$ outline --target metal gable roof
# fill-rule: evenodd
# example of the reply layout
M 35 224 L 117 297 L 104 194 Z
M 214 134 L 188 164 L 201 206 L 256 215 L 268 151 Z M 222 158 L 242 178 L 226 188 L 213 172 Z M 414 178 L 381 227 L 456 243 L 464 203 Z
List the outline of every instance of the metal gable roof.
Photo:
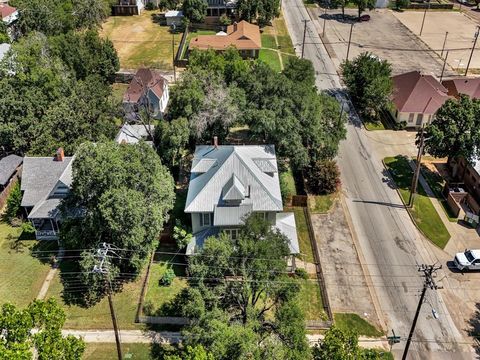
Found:
M 227 145 L 215 147 L 202 145 L 196 147 L 193 163 L 193 169 L 204 159 L 216 160 L 216 166 L 212 166 L 204 173 L 192 173 L 188 191 L 185 212 L 213 212 L 215 205 L 221 203 L 222 197 L 222 190 L 234 174 L 245 188 L 250 186 L 250 196 L 242 201 L 242 204 L 252 204 L 253 211 L 279 211 L 283 209 L 278 174 L 276 173 L 268 174 L 262 171 L 255 163 L 253 159 L 269 159 L 276 168 L 276 159 L 274 147 L 269 145 L 250 146 L 250 145 L 239 146 Z
M 245 197 L 245 188 L 238 178 L 233 174 L 229 181 L 225 185 L 222 190 L 222 199 L 225 201 L 235 200 L 240 201 L 244 199 Z

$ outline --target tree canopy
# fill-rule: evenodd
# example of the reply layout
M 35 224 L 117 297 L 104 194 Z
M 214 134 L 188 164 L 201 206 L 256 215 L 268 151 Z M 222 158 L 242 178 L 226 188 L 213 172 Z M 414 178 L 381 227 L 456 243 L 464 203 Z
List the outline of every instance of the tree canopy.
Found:
M 0 329 L 2 329 L 2 335 L 0 338 L 0 358 L 6 360 L 33 359 L 33 351 L 35 351 L 39 360 L 61 359 L 68 360 L 76 360 L 81 358 L 86 346 L 82 340 L 70 335 L 65 337 L 62 336 L 61 331 L 66 318 L 63 310 L 53 298 L 46 301 L 36 300 L 22 310 L 17 308 L 13 305 L 8 303 L 3 305 L 0 310 Z M 38 331 L 33 332 L 34 329 Z
M 262 26 L 269 24 L 274 18 L 279 16 L 280 10 L 280 0 L 239 0 L 237 3 L 237 10 L 241 19 L 250 22 L 257 21 L 261 27 Z
M 68 34 L 49 39 L 42 34 L 34 32 L 14 43 L 4 62 L 0 63 L 0 91 L 4 94 L 0 99 L 0 151 L 34 155 L 50 156 L 58 147 L 63 146 L 67 154 L 72 155 L 79 144 L 85 141 L 97 141 L 108 138 L 112 138 L 116 130 L 114 119 L 116 112 L 113 102 L 110 101 L 111 89 L 107 81 L 118 66 L 118 57 L 109 42 L 99 39 L 97 34 L 92 33 L 80 34 Z M 68 48 L 75 47 L 75 57 L 71 57 L 63 46 L 71 41 Z
M 185 17 L 194 23 L 200 23 L 204 21 L 207 11 L 207 4 L 206 0 L 184 0 L 182 6 L 183 13 Z
M 391 79 L 391 66 L 386 60 L 382 60 L 368 52 L 364 52 L 357 57 L 352 61 L 345 61 L 341 66 L 342 74 L 350 96 L 357 110 L 364 115 L 372 115 L 377 116 L 378 112 L 389 104 L 391 94 L 393 90 L 393 83 Z
M 307 166 L 310 160 L 329 159 L 336 155 L 340 141 L 345 135 L 345 117 L 340 115 L 340 107 L 335 99 L 324 93 L 318 94 L 315 85 L 315 74 L 310 61 L 294 58 L 288 61 L 283 72 L 278 74 L 262 61 L 248 62 L 242 59 L 237 50 L 229 49 L 221 55 L 211 51 L 198 52 L 194 51 L 190 55 L 189 67 L 180 83 L 172 91 L 169 112 L 169 118 L 185 117 L 190 122 L 191 136 L 196 140 L 207 141 L 215 134 L 222 140 L 228 133 L 230 127 L 234 124 L 248 124 L 253 139 L 259 142 L 274 143 L 279 155 L 290 158 L 295 165 L 301 168 Z
M 189 259 L 190 287 L 183 291 L 177 300 L 183 315 L 189 317 L 192 321 L 191 325 L 184 331 L 185 343 L 192 346 L 202 345 L 217 359 L 309 359 L 310 353 L 305 334 L 304 316 L 296 301 L 299 285 L 296 279 L 288 276 L 286 257 L 290 254 L 287 238 L 277 230 L 273 229 L 270 223 L 256 215 L 250 215 L 245 221 L 235 241 L 223 233 L 218 236 L 207 239 L 197 254 Z
M 432 122 L 426 126 L 424 135 L 425 137 L 425 151 L 436 157 L 448 157 L 449 161 L 458 156 L 463 156 L 468 160 L 472 160 L 480 155 L 480 149 L 478 145 L 480 142 L 480 100 L 472 99 L 465 95 L 461 95 L 459 99 L 448 99 L 437 112 Z
M 86 143 L 79 147 L 73 163 L 73 181 L 71 191 L 62 204 L 62 211 L 64 220 L 60 237 L 68 249 L 85 249 L 96 248 L 99 244 L 106 242 L 124 250 L 126 255 L 110 264 L 112 276 L 118 271 L 125 273 L 138 273 L 149 255 L 157 246 L 160 233 L 173 205 L 174 197 L 174 182 L 166 167 L 162 165 L 160 159 L 151 147 L 143 142 L 136 144 L 119 144 L 112 142 L 94 144 Z M 96 301 L 98 292 L 102 293 L 103 285 L 95 274 L 91 274 L 94 259 L 89 252 L 83 252 L 80 266 L 85 272 L 85 284 L 92 285 L 92 289 L 88 294 L 88 301 Z M 97 280 L 98 290 L 94 286 Z
M 352 0 L 353 3 L 357 6 L 358 12 L 358 18 L 360 18 L 361 14 L 366 10 L 372 10 L 374 9 L 376 4 L 376 0 Z

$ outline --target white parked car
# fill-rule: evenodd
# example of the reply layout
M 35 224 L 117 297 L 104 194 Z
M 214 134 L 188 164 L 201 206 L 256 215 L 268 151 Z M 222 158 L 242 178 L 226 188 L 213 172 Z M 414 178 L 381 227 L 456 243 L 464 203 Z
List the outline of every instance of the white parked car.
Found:
M 455 266 L 460 270 L 480 270 L 480 250 L 466 250 L 463 252 L 458 253 L 455 255 L 454 262 Z

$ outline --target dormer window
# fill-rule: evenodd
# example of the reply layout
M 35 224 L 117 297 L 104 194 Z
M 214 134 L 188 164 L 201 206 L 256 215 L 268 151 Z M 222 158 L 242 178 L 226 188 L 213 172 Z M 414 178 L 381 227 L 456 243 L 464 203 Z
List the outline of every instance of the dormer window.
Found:
M 233 174 L 224 186 L 222 190 L 222 200 L 228 203 L 231 202 L 235 203 L 240 202 L 245 199 L 246 195 L 246 191 L 244 186 L 238 178 Z

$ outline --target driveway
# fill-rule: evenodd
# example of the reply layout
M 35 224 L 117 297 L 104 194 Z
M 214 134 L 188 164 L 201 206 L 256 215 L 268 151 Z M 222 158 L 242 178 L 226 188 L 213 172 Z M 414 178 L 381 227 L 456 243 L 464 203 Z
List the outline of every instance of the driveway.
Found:
M 419 70 L 424 73 L 440 77 L 444 61 L 394 16 L 392 10 L 378 9 L 367 13 L 372 17 L 369 22 L 360 22 L 354 21 L 349 58 L 352 59 L 363 52 L 368 51 L 383 59 L 388 60 L 392 65 L 392 70 L 394 74 L 402 73 L 414 70 Z M 346 59 L 347 47 L 352 21 L 343 19 L 340 10 L 328 10 L 325 16 L 324 9 L 312 8 L 312 17 L 317 25 L 320 34 L 323 30 L 323 25 L 325 18 L 325 34 L 323 40 L 337 68 Z M 345 9 L 346 16 L 356 17 L 357 11 L 352 9 Z M 453 76 L 454 72 L 447 68 L 445 74 Z

